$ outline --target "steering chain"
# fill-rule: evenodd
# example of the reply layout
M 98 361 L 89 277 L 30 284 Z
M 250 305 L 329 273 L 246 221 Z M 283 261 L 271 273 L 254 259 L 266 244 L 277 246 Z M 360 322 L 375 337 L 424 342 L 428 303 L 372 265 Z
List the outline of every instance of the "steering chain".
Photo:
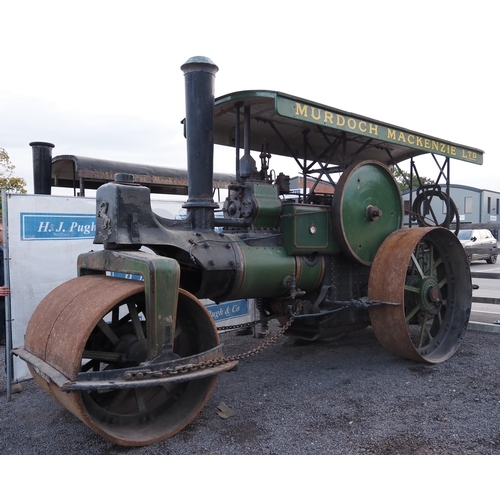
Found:
M 295 312 L 288 320 L 275 334 L 268 338 L 258 346 L 250 350 L 243 353 L 197 363 L 190 363 L 183 365 L 177 365 L 160 370 L 151 371 L 146 369 L 144 370 L 130 370 L 123 375 L 126 380 L 139 380 L 147 378 L 166 378 L 181 374 L 184 374 L 221 365 L 227 363 L 242 360 L 258 354 L 272 345 L 287 331 L 295 319 L 295 315 L 303 308 L 300 302 Z

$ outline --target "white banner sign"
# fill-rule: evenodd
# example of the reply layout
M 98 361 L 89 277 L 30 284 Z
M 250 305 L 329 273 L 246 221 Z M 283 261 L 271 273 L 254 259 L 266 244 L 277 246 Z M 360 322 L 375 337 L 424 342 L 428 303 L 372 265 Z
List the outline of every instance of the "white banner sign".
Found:
M 7 204 L 3 211 L 4 225 L 7 229 L 7 244 L 5 252 L 8 256 L 6 267 L 11 292 L 9 299 L 13 348 L 23 347 L 26 328 L 33 311 L 44 297 L 56 287 L 64 282 L 77 276 L 77 258 L 79 254 L 94 250 L 101 250 L 102 246 L 93 244 L 95 228 L 95 199 L 52 196 L 44 195 L 21 195 L 11 194 L 6 196 Z M 13 380 L 18 381 L 30 377 L 26 364 L 14 355 L 13 360 Z
M 82 253 L 102 250 L 102 245 L 93 245 L 95 230 L 95 199 L 91 198 L 9 194 L 5 197 L 7 204 L 3 207 L 4 229 L 6 244 L 4 251 L 6 276 L 6 281 L 10 286 L 11 293 L 6 302 L 6 306 L 10 305 L 12 348 L 22 347 L 27 326 L 33 312 L 44 297 L 59 285 L 77 276 L 77 256 Z M 251 321 L 255 318 L 255 310 L 253 301 L 244 299 L 215 305 L 210 301 L 204 301 L 214 320 L 220 326 L 228 326 Z M 173 218 L 182 212 L 182 202 L 172 201 L 152 200 L 152 209 L 160 215 Z M 20 381 L 30 377 L 26 364 L 16 356 L 13 356 L 13 381 Z

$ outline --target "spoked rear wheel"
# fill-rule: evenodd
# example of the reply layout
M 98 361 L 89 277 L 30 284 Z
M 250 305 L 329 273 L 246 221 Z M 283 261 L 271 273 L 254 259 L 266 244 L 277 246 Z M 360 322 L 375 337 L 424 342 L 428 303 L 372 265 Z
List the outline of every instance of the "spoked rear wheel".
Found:
M 430 363 L 442 362 L 453 355 L 461 342 L 466 330 L 470 314 L 472 291 L 470 270 L 466 255 L 458 239 L 448 230 L 438 227 L 397 230 L 385 240 L 378 251 L 373 263 L 369 281 L 369 298 L 374 301 L 391 303 L 370 307 L 370 318 L 375 334 L 382 345 L 394 354 L 407 358 Z
M 71 380 L 75 380 L 79 372 L 110 370 L 136 366 L 147 359 L 147 320 L 145 316 L 145 295 L 143 282 L 93 275 L 80 277 L 63 284 L 46 297 L 36 310 L 28 326 L 25 348 L 54 367 Z M 64 392 L 56 385 L 43 379 L 29 368 L 39 384 L 95 432 L 107 439 L 120 445 L 139 446 L 154 443 L 172 436 L 192 421 L 203 407 L 214 387 L 218 375 L 181 382 L 170 382 L 146 387 L 111 390 L 97 390 Z M 175 341 L 173 350 L 176 356 L 185 357 L 209 350 L 220 344 L 214 322 L 204 306 L 194 296 L 183 290 L 179 290 Z

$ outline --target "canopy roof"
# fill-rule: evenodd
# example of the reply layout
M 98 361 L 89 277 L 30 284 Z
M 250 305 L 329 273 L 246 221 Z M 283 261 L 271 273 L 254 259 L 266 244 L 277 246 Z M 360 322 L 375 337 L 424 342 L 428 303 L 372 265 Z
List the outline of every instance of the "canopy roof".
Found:
M 243 126 L 244 107 L 250 107 L 251 125 L 249 141 L 250 150 L 261 151 L 262 145 L 266 142 L 268 153 L 289 156 L 299 159 L 316 159 L 331 165 L 346 165 L 352 161 L 377 160 L 387 165 L 396 163 L 424 153 L 432 153 L 476 164 L 483 164 L 483 151 L 477 149 L 409 130 L 404 128 L 275 91 L 261 90 L 248 90 L 225 95 L 215 99 L 215 144 L 235 146 L 235 128 L 238 108 L 241 114 L 240 125 Z

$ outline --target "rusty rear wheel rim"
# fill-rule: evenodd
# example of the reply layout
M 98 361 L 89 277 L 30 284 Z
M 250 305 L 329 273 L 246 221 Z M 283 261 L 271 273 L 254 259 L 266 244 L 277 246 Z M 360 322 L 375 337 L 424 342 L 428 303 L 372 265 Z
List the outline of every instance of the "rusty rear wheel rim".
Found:
M 391 352 L 402 357 L 430 363 L 442 362 L 454 354 L 465 335 L 470 313 L 472 290 L 469 265 L 461 244 L 450 231 L 439 227 L 405 229 L 395 232 L 385 240 L 374 259 L 369 280 L 369 296 L 372 301 L 389 302 L 400 305 L 381 305 L 370 308 L 370 318 L 375 334 L 382 345 Z
M 147 351 L 147 325 L 145 315 L 145 296 L 142 282 L 99 276 L 85 276 L 66 283 L 53 292 L 58 301 L 56 306 L 51 294 L 41 303 L 51 307 L 51 318 L 43 324 L 43 330 L 36 327 L 36 319 L 40 312 L 35 311 L 33 324 L 28 326 L 26 347 L 34 346 L 32 352 L 51 364 L 71 380 L 75 379 L 79 372 L 98 371 L 137 365 L 146 359 Z M 130 389 L 63 392 L 55 385 L 37 377 L 38 383 L 96 433 L 117 444 L 129 446 L 140 446 L 154 443 L 172 436 L 192 421 L 203 407 L 213 390 L 217 375 L 181 383 L 170 382 L 154 386 Z M 174 351 L 180 358 L 208 350 L 220 344 L 214 322 L 204 306 L 194 296 L 181 289 L 179 293 Z

